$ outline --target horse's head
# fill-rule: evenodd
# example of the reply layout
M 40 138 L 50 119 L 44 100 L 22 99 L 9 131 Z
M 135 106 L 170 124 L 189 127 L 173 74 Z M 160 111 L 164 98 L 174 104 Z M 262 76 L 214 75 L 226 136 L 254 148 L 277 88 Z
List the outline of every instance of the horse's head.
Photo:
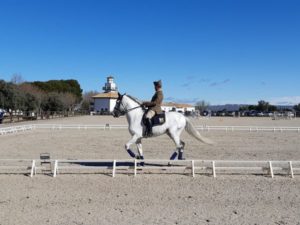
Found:
M 120 117 L 120 116 L 125 114 L 126 112 L 126 108 L 125 110 L 124 106 L 122 102 L 123 100 L 123 96 L 126 94 L 122 95 L 119 93 L 118 92 L 118 97 L 116 103 L 116 104 L 112 113 L 113 116 L 116 117 Z

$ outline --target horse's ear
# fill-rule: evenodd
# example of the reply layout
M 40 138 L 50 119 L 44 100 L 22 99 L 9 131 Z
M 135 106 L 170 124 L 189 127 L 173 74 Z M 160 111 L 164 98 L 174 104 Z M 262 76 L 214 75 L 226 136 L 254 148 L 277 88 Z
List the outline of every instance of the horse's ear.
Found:
M 122 97 L 121 96 L 121 95 L 118 91 L 118 98 Z

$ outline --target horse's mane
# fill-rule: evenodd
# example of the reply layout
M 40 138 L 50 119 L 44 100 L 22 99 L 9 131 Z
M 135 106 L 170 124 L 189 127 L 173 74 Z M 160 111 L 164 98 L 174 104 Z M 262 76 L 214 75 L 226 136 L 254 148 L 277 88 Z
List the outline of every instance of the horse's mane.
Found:
M 142 103 L 142 101 L 141 101 L 135 97 L 134 97 L 130 95 L 126 94 L 126 96 L 130 98 L 134 101 L 138 103 L 140 106 Z

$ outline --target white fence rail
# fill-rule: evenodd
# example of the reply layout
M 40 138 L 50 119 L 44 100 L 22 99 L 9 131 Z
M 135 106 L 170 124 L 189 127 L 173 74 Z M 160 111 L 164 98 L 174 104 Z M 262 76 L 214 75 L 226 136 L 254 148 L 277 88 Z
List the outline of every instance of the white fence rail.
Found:
M 197 130 L 206 131 L 225 131 L 227 132 L 232 131 L 230 132 L 237 131 L 247 131 L 251 132 L 266 131 L 277 132 L 290 131 L 299 132 L 300 134 L 300 127 L 269 127 L 263 126 L 265 127 L 259 126 L 195 126 Z M 71 124 L 34 124 L 35 127 L 39 129 L 80 129 L 84 130 L 91 129 L 100 129 L 104 130 L 119 129 L 128 129 L 128 125 L 117 124 L 107 124 L 93 125 Z
M 203 131 L 212 131 L 210 130 L 219 131 L 224 131 L 229 132 L 240 131 L 259 132 L 259 131 L 268 132 L 278 132 L 291 131 L 300 133 L 300 127 L 276 127 L 258 126 L 196 126 L 196 129 Z
M 0 135 L 11 134 L 13 134 L 26 131 L 30 130 L 35 129 L 35 125 L 22 125 L 18 126 L 13 126 L 0 128 Z
M 106 124 L 93 125 L 75 124 L 32 124 L 26 125 L 15 126 L 0 128 L 0 135 L 8 134 L 12 134 L 24 131 L 35 129 L 50 129 L 54 130 L 71 129 L 83 130 L 94 129 L 105 130 L 124 129 L 128 129 L 128 125 L 124 125 Z M 277 127 L 255 126 L 195 126 L 197 130 L 204 131 L 219 131 L 232 132 L 237 131 L 258 132 L 295 132 L 300 133 L 300 127 Z
M 29 159 L 0 159 L 0 174 L 16 174 L 14 173 L 26 174 L 32 177 L 37 173 L 43 173 L 52 174 L 54 178 L 60 174 L 80 174 L 84 173 L 95 174 L 108 174 L 114 177 L 118 174 L 131 174 L 136 177 L 139 174 L 185 174 L 194 177 L 197 175 L 207 175 L 215 178 L 218 175 L 248 175 L 252 174 L 268 176 L 272 177 L 280 175 L 281 176 L 289 176 L 294 179 L 295 175 L 300 175 L 300 161 L 249 161 L 227 160 L 166 160 L 150 159 L 146 160 L 110 159 L 100 160 L 96 159 L 90 160 L 84 160 L 76 159 L 72 160 L 62 159 L 51 160 Z M 45 166 L 46 162 L 49 166 Z
M 26 159 L 0 159 L 0 174 L 26 174 L 31 176 L 29 177 L 33 177 L 34 174 L 36 174 L 36 160 Z

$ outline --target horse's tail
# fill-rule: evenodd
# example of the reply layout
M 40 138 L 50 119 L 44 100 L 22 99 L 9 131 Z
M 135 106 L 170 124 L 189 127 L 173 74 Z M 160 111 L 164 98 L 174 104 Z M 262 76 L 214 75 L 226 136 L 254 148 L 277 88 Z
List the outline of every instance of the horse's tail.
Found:
M 188 133 L 195 138 L 200 141 L 206 144 L 212 145 L 213 143 L 210 139 L 203 137 L 196 129 L 188 118 L 186 118 L 186 124 L 185 128 Z

